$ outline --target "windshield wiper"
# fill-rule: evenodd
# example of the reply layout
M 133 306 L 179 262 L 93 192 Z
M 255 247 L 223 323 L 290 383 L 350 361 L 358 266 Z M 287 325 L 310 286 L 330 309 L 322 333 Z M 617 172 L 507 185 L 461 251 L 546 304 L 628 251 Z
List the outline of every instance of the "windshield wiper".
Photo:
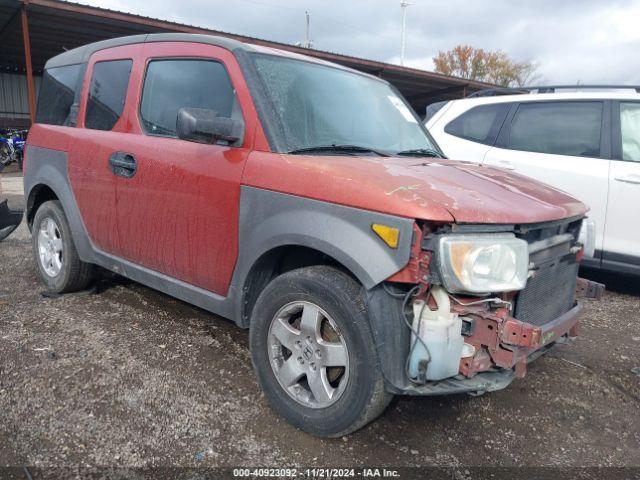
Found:
M 356 145 L 340 144 L 332 144 L 330 145 L 323 145 L 296 149 L 286 152 L 290 154 L 300 154 L 316 152 L 334 152 L 350 154 L 367 153 L 373 153 L 379 156 L 388 157 L 389 154 L 370 148 Z
M 401 156 L 409 156 L 424 157 L 428 157 L 445 158 L 441 153 L 433 149 L 425 148 L 419 148 L 417 149 L 413 149 L 401 151 L 397 152 L 396 155 Z

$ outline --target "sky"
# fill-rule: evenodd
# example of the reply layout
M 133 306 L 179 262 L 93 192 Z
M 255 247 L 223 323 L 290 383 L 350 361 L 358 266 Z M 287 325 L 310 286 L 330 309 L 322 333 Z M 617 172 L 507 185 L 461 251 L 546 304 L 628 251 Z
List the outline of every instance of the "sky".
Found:
M 640 84 L 640 0 L 410 0 L 407 11 L 405 65 L 421 69 L 434 70 L 432 59 L 440 50 L 447 50 L 459 44 L 468 44 L 478 48 L 505 51 L 513 60 L 534 62 L 538 65 L 539 83 L 554 84 L 597 83 Z M 80 0 L 81 3 L 213 29 L 292 44 L 304 41 L 305 11 L 310 13 L 310 38 L 315 49 L 400 64 L 401 10 L 398 0 L 171 0 Z

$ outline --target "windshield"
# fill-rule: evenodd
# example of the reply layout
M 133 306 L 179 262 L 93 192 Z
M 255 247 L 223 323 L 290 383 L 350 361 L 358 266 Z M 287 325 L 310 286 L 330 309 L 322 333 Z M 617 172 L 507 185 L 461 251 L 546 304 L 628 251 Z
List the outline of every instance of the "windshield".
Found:
M 258 74 L 265 88 L 270 106 L 281 125 L 282 151 L 291 151 L 336 145 L 351 145 L 391 153 L 417 149 L 438 150 L 409 106 L 387 83 L 353 72 L 305 61 L 264 54 L 253 54 L 254 60 Z

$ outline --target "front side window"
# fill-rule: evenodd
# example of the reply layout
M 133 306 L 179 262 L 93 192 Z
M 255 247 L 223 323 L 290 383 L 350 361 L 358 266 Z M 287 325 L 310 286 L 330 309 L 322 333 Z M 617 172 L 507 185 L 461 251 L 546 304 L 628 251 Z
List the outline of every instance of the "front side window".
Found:
M 44 73 L 39 94 L 36 116 L 36 122 L 45 124 L 67 126 L 75 126 L 76 122 L 74 111 L 77 113 L 76 97 L 81 83 L 81 75 L 84 70 L 84 64 L 78 64 L 46 69 Z
M 634 161 L 640 162 L 640 103 L 626 103 L 622 102 L 620 106 L 621 138 L 622 136 L 622 156 L 623 160 Z
M 149 134 L 176 137 L 176 124 L 178 111 L 182 108 L 199 108 L 213 110 L 217 116 L 229 118 L 241 118 L 241 112 L 232 83 L 225 68 L 221 63 L 211 60 L 171 59 L 173 60 L 155 60 L 149 63 L 144 83 L 140 112 L 140 117 L 144 130 Z
M 483 105 L 474 107 L 453 120 L 444 128 L 445 132 L 458 137 L 472 141 L 488 145 L 493 145 L 509 108 L 508 104 L 497 103 L 499 104 Z
M 518 150 L 570 156 L 600 157 L 600 149 L 602 117 L 603 106 L 602 102 L 543 102 L 537 103 L 520 104 L 511 124 L 508 148 Z
M 132 64 L 131 60 L 97 62 L 94 66 L 89 91 L 85 124 L 86 128 L 109 131 L 113 128 L 123 112 Z
M 406 103 L 387 83 L 359 73 L 332 66 L 267 54 L 252 54 L 251 56 L 263 88 L 271 118 L 264 119 L 268 123 L 275 122 L 279 125 L 277 150 L 283 152 L 335 145 L 353 145 L 393 153 L 415 149 L 436 149 L 418 118 Z

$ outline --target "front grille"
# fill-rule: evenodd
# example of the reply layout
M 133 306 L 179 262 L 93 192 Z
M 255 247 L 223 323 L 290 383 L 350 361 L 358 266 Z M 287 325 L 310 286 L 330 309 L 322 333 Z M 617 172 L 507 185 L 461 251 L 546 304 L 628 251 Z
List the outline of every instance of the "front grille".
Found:
M 515 307 L 515 318 L 524 322 L 539 326 L 543 325 L 555 319 L 570 310 L 574 304 L 574 294 L 577 280 L 578 264 L 570 261 L 558 259 L 541 267 L 535 271 L 535 275 L 527 281 L 526 287 L 517 296 Z

